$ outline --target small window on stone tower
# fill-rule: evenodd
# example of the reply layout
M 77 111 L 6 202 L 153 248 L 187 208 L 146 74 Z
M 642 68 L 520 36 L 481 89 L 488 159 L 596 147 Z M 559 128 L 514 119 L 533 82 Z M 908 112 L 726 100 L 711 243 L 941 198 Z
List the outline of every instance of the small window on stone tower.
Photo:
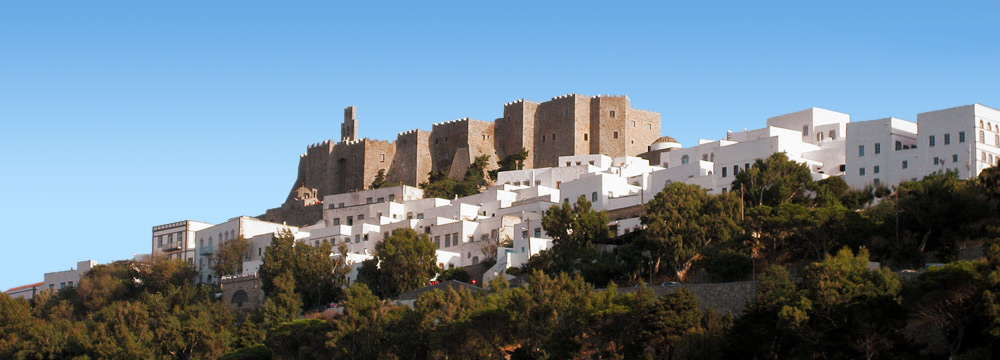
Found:
M 632 121 L 632 126 L 635 127 L 636 127 L 636 121 Z
M 385 156 L 384 154 L 380 154 L 379 159 L 380 162 L 385 162 Z
M 647 124 L 647 130 L 651 130 L 652 128 L 652 124 Z
M 584 132 L 583 137 L 584 141 L 588 141 L 589 139 L 589 134 L 585 133 Z
M 564 115 L 568 116 L 569 114 L 569 110 L 567 109 L 564 110 Z
M 556 135 L 554 132 L 551 137 L 551 138 L 554 142 L 556 139 Z
M 619 137 L 619 133 L 618 131 L 614 131 L 613 133 L 613 137 L 614 139 L 618 139 Z
M 610 117 L 615 117 L 616 115 L 614 110 L 610 111 Z

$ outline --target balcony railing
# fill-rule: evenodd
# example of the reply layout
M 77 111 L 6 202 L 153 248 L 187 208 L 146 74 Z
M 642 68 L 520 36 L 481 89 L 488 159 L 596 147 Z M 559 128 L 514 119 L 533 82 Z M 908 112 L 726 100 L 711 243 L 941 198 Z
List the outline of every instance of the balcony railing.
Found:
M 212 255 L 214 252 L 214 245 L 210 245 L 206 246 L 202 246 L 200 250 L 200 254 L 203 255 Z

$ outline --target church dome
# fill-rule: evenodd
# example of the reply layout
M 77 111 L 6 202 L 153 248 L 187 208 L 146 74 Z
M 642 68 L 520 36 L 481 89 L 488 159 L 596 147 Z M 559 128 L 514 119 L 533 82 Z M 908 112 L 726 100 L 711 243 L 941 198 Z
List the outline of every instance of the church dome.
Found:
M 681 144 L 673 138 L 669 136 L 663 136 L 658 139 L 651 144 L 650 149 L 652 151 L 664 150 L 667 151 L 682 148 Z

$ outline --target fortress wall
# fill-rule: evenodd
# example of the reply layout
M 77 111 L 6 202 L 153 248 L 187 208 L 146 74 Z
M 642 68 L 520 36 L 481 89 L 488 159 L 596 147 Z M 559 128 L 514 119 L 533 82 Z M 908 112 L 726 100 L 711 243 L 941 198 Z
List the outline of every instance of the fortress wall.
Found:
M 523 148 L 529 151 L 529 155 L 525 162 L 525 168 L 534 168 L 534 137 L 538 103 L 522 99 L 504 105 L 504 116 L 496 121 L 495 130 L 496 135 L 495 142 L 498 154 L 502 158 L 518 152 Z
M 466 118 L 439 123 L 435 123 L 432 128 L 430 139 L 430 152 L 432 160 L 432 170 L 436 171 L 451 167 L 456 152 L 461 148 L 467 148 L 469 143 L 469 119 Z
M 661 113 L 638 109 L 629 109 L 629 121 L 628 126 L 630 142 L 626 146 L 626 153 L 631 156 L 647 152 L 652 143 L 662 136 L 661 121 Z M 637 126 L 631 128 L 631 121 L 635 121 Z M 634 144 L 630 141 L 634 140 Z
M 626 124 L 630 107 L 630 102 L 628 98 L 623 96 L 599 96 L 592 99 L 593 106 L 597 107 L 596 116 L 591 118 L 591 128 L 594 129 L 594 138 L 597 142 L 597 147 L 596 151 L 592 148 L 590 152 L 604 154 L 613 158 L 626 155 L 626 146 L 628 135 Z M 616 140 L 614 134 L 617 130 L 618 137 Z M 610 115 L 613 110 L 614 116 Z
M 370 188 L 370 184 L 374 181 L 380 169 L 383 170 L 388 174 L 396 152 L 396 148 L 395 144 L 384 140 L 372 140 L 363 138 L 364 148 L 364 156 L 363 179 L 364 189 Z
M 335 142 L 327 140 L 323 142 L 309 145 L 306 152 L 300 156 L 299 173 L 295 183 L 293 183 L 286 202 L 290 202 L 294 197 L 294 190 L 304 184 L 307 188 L 317 188 L 319 194 L 330 193 L 334 191 L 332 169 L 329 156 L 335 146 Z
M 430 132 L 417 129 L 399 133 L 394 144 L 396 149 L 387 176 L 387 181 L 392 182 L 401 182 L 404 184 L 414 186 L 427 181 L 429 172 L 431 171 L 431 158 L 429 146 Z
M 495 124 L 490 122 L 477 120 L 469 120 L 469 145 L 469 149 L 471 160 L 483 155 L 489 156 L 491 160 L 488 169 L 496 168 L 496 164 L 499 159 L 497 157 L 497 151 L 495 147 Z
M 576 98 L 581 95 L 572 94 L 555 97 L 539 105 L 535 124 L 534 149 L 533 155 L 534 159 L 534 167 L 548 167 L 557 166 L 558 156 L 562 156 L 574 154 L 575 146 L 573 139 L 577 129 L 576 115 L 584 109 L 578 111 Z M 552 135 L 556 136 L 554 141 Z
M 332 192 L 319 191 L 320 196 L 354 191 L 363 189 L 369 184 L 365 184 L 365 157 L 364 159 L 366 139 L 339 143 L 334 148 L 331 154 L 331 167 L 333 175 L 331 187 L 335 190 Z

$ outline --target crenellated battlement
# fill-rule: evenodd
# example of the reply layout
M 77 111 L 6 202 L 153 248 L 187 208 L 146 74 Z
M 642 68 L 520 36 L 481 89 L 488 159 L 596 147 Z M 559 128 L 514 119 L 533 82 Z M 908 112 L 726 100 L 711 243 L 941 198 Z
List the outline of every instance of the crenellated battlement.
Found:
M 453 120 L 442 122 L 432 124 L 433 128 L 434 127 L 449 125 L 467 122 L 471 120 L 471 118 L 467 117 L 465 118 L 464 118 Z
M 305 153 L 300 154 L 298 177 L 286 201 L 287 215 L 292 216 L 295 211 L 294 190 L 302 186 L 317 189 L 317 197 L 367 189 L 378 173 L 383 172 L 387 180 L 413 186 L 426 181 L 429 173 L 450 168 L 449 176 L 460 176 L 478 155 L 491 155 L 494 167 L 496 160 L 524 148 L 531 154 L 525 163 L 526 168 L 553 166 L 558 156 L 580 155 L 598 153 L 619 156 L 634 156 L 646 151 L 646 146 L 660 137 L 660 114 L 649 110 L 632 109 L 627 95 L 591 95 L 568 93 L 543 101 L 534 101 L 523 98 L 504 103 L 503 116 L 493 120 L 479 120 L 468 117 L 433 123 L 431 129 L 416 128 L 398 132 L 396 139 L 380 140 L 359 137 L 357 132 L 359 125 L 356 106 L 344 108 L 344 122 L 340 125 L 341 137 L 308 145 Z M 612 127 L 621 125 L 624 121 L 637 121 L 643 125 L 628 132 L 628 141 L 611 139 Z M 586 144 L 562 132 L 576 131 L 593 136 Z M 607 99 L 608 111 L 619 110 L 617 118 L 605 112 L 601 115 L 591 109 L 606 106 L 600 99 Z M 551 135 L 546 142 L 544 135 Z
M 562 95 L 551 98 L 551 100 L 556 100 L 569 98 L 579 96 L 579 94 L 573 93 L 569 93 L 571 94 Z

